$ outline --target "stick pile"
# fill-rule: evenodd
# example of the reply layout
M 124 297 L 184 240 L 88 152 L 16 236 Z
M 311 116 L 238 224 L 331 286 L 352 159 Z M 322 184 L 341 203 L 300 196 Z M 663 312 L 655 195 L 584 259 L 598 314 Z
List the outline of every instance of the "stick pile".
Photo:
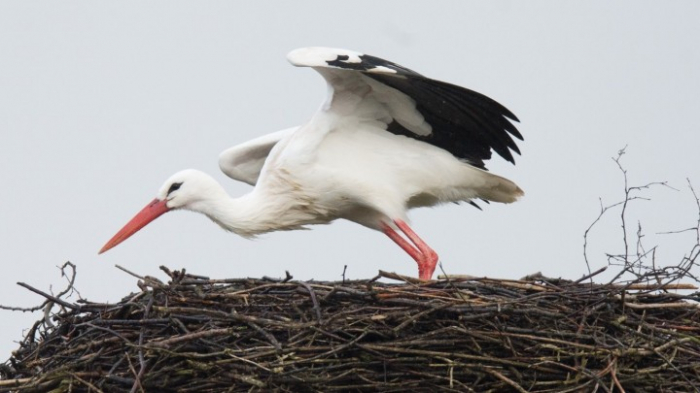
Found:
M 602 285 L 536 276 L 517 281 L 453 277 L 425 283 L 384 272 L 371 281 L 310 282 L 264 279 L 211 279 L 162 268 L 171 277 L 168 284 L 146 277 L 139 282 L 142 291 L 128 296 L 116 304 L 70 303 L 45 295 L 60 308 L 52 317 L 53 322 L 37 321 L 11 359 L 1 369 L 0 392 L 80 391 L 101 392 L 298 392 L 302 391 L 467 392 L 507 391 L 522 392 L 672 392 L 695 392 L 700 390 L 700 313 L 698 294 L 684 295 L 669 290 L 689 287 L 682 284 L 659 284 L 654 280 Z M 392 284 L 376 281 L 381 277 L 402 281 Z

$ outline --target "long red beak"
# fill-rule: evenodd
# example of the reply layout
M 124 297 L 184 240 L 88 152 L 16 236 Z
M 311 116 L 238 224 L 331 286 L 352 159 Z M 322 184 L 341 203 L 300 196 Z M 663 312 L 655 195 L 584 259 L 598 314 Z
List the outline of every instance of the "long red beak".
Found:
M 156 198 L 152 201 L 137 214 L 116 234 L 105 244 L 99 252 L 101 254 L 116 246 L 131 236 L 149 223 L 170 210 L 166 205 L 167 200 L 160 200 Z

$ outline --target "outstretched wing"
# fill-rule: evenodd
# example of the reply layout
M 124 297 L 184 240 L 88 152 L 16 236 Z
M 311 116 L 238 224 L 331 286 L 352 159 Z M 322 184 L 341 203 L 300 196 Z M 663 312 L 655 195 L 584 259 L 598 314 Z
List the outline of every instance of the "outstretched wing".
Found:
M 219 157 L 219 165 L 221 170 L 229 177 L 255 186 L 262 168 L 270 152 L 279 141 L 296 131 L 298 127 L 294 127 L 262 136 L 238 145 L 232 147 L 222 152 Z
M 492 150 L 514 164 L 513 152 L 521 154 L 513 138 L 523 140 L 522 136 L 511 121 L 518 121 L 517 117 L 502 105 L 490 98 L 475 91 L 428 78 L 400 65 L 372 56 L 347 50 L 326 48 L 303 48 L 289 52 L 288 59 L 295 66 L 313 67 L 326 79 L 333 91 L 326 105 L 331 108 L 335 100 L 341 100 L 340 93 L 350 91 L 356 97 L 360 97 L 364 100 L 371 100 L 381 106 L 382 110 L 376 112 L 377 119 L 384 122 L 388 132 L 417 139 L 441 148 L 479 168 L 484 168 L 484 161 L 490 159 Z

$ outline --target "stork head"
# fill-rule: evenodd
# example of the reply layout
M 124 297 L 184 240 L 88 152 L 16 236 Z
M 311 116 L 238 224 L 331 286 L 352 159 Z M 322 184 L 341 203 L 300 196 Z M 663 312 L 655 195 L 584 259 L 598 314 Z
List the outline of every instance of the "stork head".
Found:
M 145 226 L 166 212 L 177 209 L 184 209 L 204 212 L 207 202 L 226 193 L 213 178 L 202 172 L 188 168 L 171 176 L 160 188 L 155 199 L 150 202 L 138 213 L 118 232 L 105 244 L 99 252 L 101 254 L 121 243 Z

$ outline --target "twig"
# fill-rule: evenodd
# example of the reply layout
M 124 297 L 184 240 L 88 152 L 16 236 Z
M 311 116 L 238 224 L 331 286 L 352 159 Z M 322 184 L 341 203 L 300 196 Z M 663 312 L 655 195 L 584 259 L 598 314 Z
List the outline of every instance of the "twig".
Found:
M 133 272 L 117 264 L 116 263 L 115 267 L 134 277 L 144 280 L 144 277 Z
M 70 373 L 71 377 L 77 380 L 81 383 L 85 385 L 92 390 L 93 390 L 98 393 L 103 393 L 103 391 L 88 381 L 82 378 L 76 373 Z
M 221 328 L 219 329 L 214 329 L 195 332 L 171 337 L 167 339 L 159 341 L 152 341 L 147 344 L 147 347 L 164 348 L 184 342 L 205 338 L 211 338 L 216 336 L 225 335 L 225 336 L 232 335 L 237 337 L 241 337 L 236 332 L 236 328 Z
M 128 354 L 129 353 L 124 353 L 124 357 L 126 358 L 129 368 L 134 377 L 134 383 L 130 391 L 130 393 L 134 393 L 137 389 L 141 391 L 143 393 L 145 393 L 138 374 L 135 369 L 133 364 Z
M 32 307 L 15 307 L 0 305 L 0 309 L 10 311 L 33 312 L 44 309 L 45 313 L 45 321 L 49 326 L 51 323 L 48 315 L 52 306 L 50 299 L 41 303 L 40 305 Z M 65 289 L 55 296 L 55 298 L 59 298 L 66 294 L 72 290 L 75 290 L 74 285 L 77 270 L 74 264 L 67 260 L 60 268 L 62 276 L 67 277 L 65 270 L 68 266 L 73 270 L 67 286 Z M 23 286 L 27 284 L 18 283 L 18 284 Z
M 518 384 L 512 380 L 508 378 L 494 369 L 486 369 L 487 372 L 495 376 L 499 379 L 503 381 L 519 392 L 524 393 L 528 393 L 527 391 Z
M 380 270 L 378 275 L 381 277 L 392 279 L 400 281 L 407 283 L 416 284 L 423 284 L 431 281 L 427 281 L 412 277 L 396 274 L 398 273 L 388 272 Z
M 593 277 L 607 270 L 608 266 L 605 266 L 593 272 L 588 274 L 573 282 L 576 284 L 580 283 Z M 591 282 L 592 284 L 592 279 Z
M 78 305 L 72 304 L 64 301 L 54 296 L 48 294 L 29 285 L 18 281 L 17 285 L 21 286 L 35 293 L 40 295 L 51 301 L 64 307 L 73 310 L 78 311 L 82 308 Z
M 322 319 L 320 306 L 315 293 L 313 289 L 308 283 L 304 282 L 298 282 L 298 284 L 304 287 L 308 292 L 312 301 L 313 305 L 313 309 L 315 312 L 317 320 L 319 324 L 322 324 Z

